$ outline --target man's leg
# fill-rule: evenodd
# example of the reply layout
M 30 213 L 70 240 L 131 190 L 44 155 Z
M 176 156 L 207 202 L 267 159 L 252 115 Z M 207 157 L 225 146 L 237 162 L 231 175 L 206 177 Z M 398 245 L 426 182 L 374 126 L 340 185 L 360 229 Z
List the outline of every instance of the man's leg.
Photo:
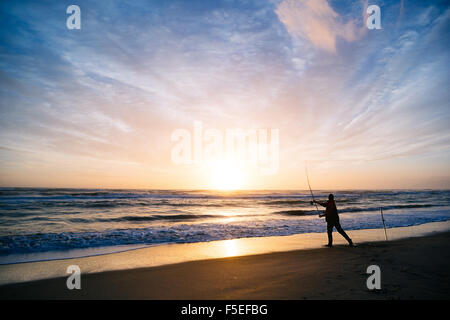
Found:
M 334 225 L 335 224 L 331 222 L 327 222 L 327 226 L 328 242 L 328 246 L 332 246 L 333 239 L 332 238 L 332 233 Z
M 339 221 L 338 220 L 335 224 L 336 230 L 348 241 L 350 245 L 353 245 L 353 242 L 352 241 L 346 233 L 342 228 Z

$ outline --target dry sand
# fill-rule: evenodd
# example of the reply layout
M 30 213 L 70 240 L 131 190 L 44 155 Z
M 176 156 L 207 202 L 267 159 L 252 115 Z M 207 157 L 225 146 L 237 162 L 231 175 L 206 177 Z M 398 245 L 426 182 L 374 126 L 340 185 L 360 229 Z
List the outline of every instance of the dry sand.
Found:
M 0 286 L 0 299 L 199 299 L 450 299 L 450 232 L 435 235 L 399 240 L 386 243 L 382 242 L 366 243 L 353 248 L 345 246 L 217 259 L 181 263 L 156 267 L 98 273 L 82 275 L 82 290 L 67 290 L 66 285 L 66 277 Z M 378 291 L 369 291 L 366 286 L 366 268 L 374 264 L 380 266 L 382 275 L 381 282 L 382 289 Z

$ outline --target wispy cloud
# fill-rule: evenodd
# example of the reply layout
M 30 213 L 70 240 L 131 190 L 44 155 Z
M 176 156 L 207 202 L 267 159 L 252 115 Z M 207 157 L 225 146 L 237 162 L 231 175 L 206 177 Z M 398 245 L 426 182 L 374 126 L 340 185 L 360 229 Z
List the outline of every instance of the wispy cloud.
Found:
M 361 29 L 358 29 L 353 19 L 349 19 L 346 21 L 328 4 L 327 0 L 283 0 L 278 6 L 276 12 L 279 18 L 293 37 L 298 37 L 309 41 L 316 47 L 332 52 L 336 52 L 336 43 L 339 37 L 350 42 L 358 39 Z

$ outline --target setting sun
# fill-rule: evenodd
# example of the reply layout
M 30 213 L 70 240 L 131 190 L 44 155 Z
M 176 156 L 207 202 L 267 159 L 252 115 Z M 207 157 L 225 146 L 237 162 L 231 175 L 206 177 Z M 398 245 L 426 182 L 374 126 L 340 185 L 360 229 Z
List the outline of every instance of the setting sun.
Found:
M 221 161 L 211 165 L 211 170 L 212 188 L 218 190 L 234 190 L 242 188 L 244 183 L 244 176 L 242 168 L 235 162 L 229 161 Z

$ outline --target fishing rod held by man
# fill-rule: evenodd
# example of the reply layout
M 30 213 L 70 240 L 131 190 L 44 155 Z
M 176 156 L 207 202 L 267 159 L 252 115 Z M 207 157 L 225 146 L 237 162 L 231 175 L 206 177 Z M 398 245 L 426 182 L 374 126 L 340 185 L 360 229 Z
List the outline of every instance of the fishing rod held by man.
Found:
M 335 227 L 338 232 L 347 240 L 350 246 L 353 246 L 353 243 L 351 239 L 342 228 L 339 221 L 339 217 L 335 201 L 334 200 L 334 195 L 330 194 L 327 201 L 317 201 L 314 199 L 311 204 L 315 203 L 320 205 L 326 208 L 325 213 L 318 216 L 326 218 L 327 226 L 328 242 L 327 246 L 332 247 L 333 240 L 332 235 L 333 228 Z

